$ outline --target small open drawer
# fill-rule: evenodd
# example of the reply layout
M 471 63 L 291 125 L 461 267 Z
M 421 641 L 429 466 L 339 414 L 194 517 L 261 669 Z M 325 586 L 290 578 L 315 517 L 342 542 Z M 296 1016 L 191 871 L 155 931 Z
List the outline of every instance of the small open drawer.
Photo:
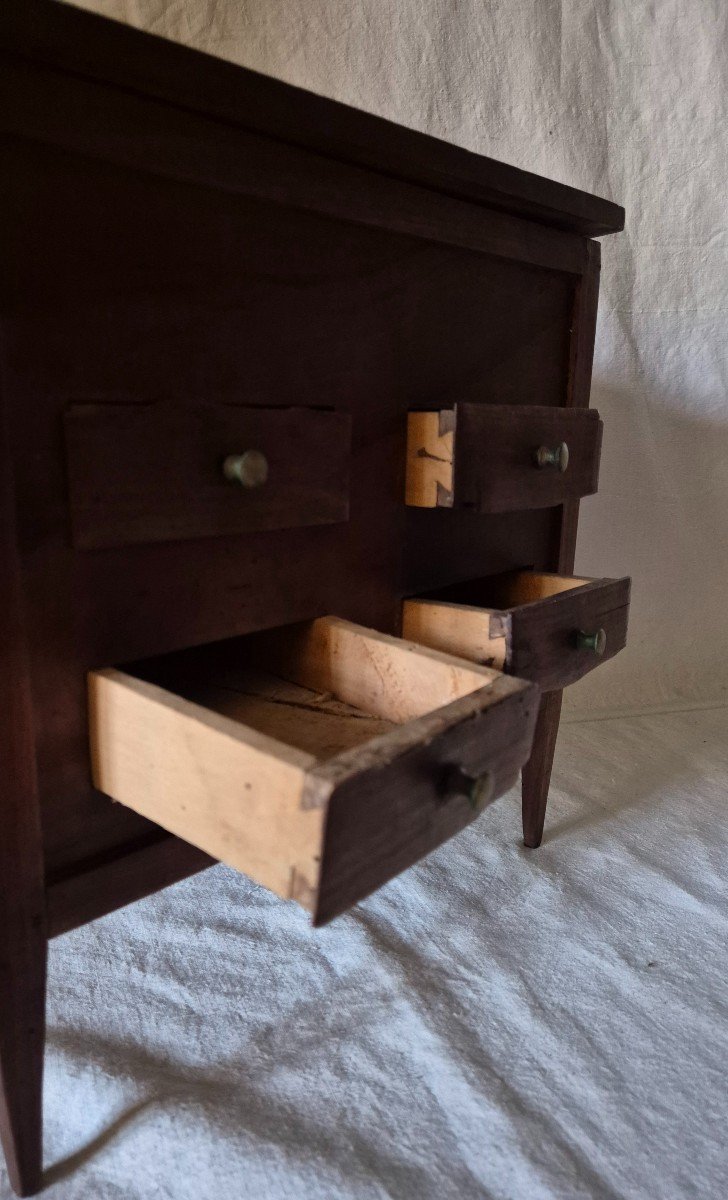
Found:
M 116 669 L 96 671 L 89 675 L 91 750 L 95 785 L 105 793 L 311 911 L 319 925 L 349 907 L 466 826 L 484 805 L 510 787 L 530 753 L 538 694 L 531 685 L 488 668 L 328 617 Z
M 552 507 L 597 491 L 603 425 L 596 410 L 578 408 L 460 403 L 448 410 L 409 412 L 407 436 L 406 504 L 415 507 L 447 507 L 489 513 L 530 510 Z
M 543 691 L 555 690 L 575 681 L 622 649 L 626 643 L 630 590 L 630 579 L 593 579 L 527 571 L 517 571 L 446 587 L 429 595 L 405 601 L 403 609 L 403 635 L 415 641 L 537 682 Z

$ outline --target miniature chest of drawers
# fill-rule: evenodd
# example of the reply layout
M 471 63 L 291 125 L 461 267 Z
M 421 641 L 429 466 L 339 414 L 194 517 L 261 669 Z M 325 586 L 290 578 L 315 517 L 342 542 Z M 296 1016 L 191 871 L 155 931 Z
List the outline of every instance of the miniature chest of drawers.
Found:
M 0 681 L 0 1049 L 3 1143 L 13 1184 L 22 1195 L 39 1188 L 47 940 L 222 859 L 328 921 L 462 829 L 522 774 L 525 844 L 540 842 L 563 688 L 622 649 L 626 634 L 630 582 L 572 576 L 579 500 L 597 489 L 602 427 L 588 405 L 601 247 L 592 238 L 621 229 L 624 213 L 615 205 L 49 0 L 11 0 L 0 12 L 2 154 L 0 609 L 4 613 Z

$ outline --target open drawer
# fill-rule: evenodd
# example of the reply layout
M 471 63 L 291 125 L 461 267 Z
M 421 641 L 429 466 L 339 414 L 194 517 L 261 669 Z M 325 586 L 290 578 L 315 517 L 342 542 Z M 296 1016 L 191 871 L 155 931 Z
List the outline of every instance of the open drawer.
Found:
M 408 416 L 406 484 L 406 504 L 415 507 L 446 507 L 486 513 L 495 513 L 548 508 L 592 494 L 597 490 L 603 426 L 595 410 L 579 408 L 460 403 L 446 410 L 410 412 Z
M 91 750 L 95 785 L 105 793 L 312 912 L 318 925 L 345 910 L 467 825 L 484 805 L 510 787 L 530 753 L 537 703 L 537 690 L 522 680 L 334 618 L 327 617 L 139 663 L 126 670 L 99 670 L 89 675 Z
M 558 689 L 577 680 L 625 647 L 630 593 L 630 579 L 592 579 L 528 571 L 516 571 L 455 585 L 403 602 L 403 635 L 415 641 L 529 679 L 546 691 Z

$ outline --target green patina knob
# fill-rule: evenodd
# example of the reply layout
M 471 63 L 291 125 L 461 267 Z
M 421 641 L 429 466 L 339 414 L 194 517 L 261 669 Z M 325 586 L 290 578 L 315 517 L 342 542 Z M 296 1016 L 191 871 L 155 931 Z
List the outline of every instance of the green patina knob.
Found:
M 480 812 L 494 799 L 495 777 L 491 771 L 486 771 L 482 774 L 473 778 L 467 794 L 470 805 L 474 811 Z
M 494 799 L 495 779 L 494 773 L 488 770 L 477 776 L 473 775 L 459 767 L 452 767 L 448 774 L 447 787 L 447 793 L 466 797 L 471 808 L 476 812 L 480 812 Z
M 596 632 L 588 633 L 581 630 L 577 631 L 576 638 L 576 643 L 578 649 L 589 650 L 600 656 L 604 653 L 606 646 L 606 634 L 604 629 L 600 628 Z
M 223 475 L 228 482 L 233 483 L 248 489 L 254 489 L 264 484 L 268 477 L 268 461 L 263 453 L 254 449 L 250 449 L 241 454 L 227 456 L 222 465 Z
M 557 469 L 562 473 L 566 472 L 569 461 L 569 452 L 568 445 L 563 442 L 554 448 L 543 446 L 538 447 L 534 454 L 534 460 L 537 467 L 541 469 L 548 468 L 553 468 Z

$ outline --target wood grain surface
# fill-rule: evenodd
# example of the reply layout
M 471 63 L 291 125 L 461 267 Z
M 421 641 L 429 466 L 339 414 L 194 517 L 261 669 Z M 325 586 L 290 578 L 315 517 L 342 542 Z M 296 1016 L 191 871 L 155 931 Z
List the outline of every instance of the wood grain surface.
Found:
M 0 1133 L 12 1187 L 21 1195 L 31 1194 L 40 1187 L 42 1144 L 42 1082 L 45 1030 L 45 992 L 47 948 L 43 864 L 30 677 L 27 650 L 27 630 L 16 538 L 14 487 L 6 437 L 7 397 L 0 391 L 0 605 L 3 627 L 0 639 L 0 759 L 2 775 L 0 790 Z
M 574 292 L 573 309 L 570 325 L 569 370 L 565 402 L 568 408 L 581 408 L 589 406 L 599 293 L 601 262 L 601 245 L 590 240 L 587 244 L 587 267 Z M 522 815 L 525 844 L 534 849 L 541 844 L 551 774 L 561 711 L 562 693 L 557 691 L 544 695 L 534 737 L 532 757 L 523 773 L 522 794 Z M 579 499 L 569 499 L 556 511 L 558 516 L 552 527 L 552 537 L 547 557 L 542 562 L 551 571 L 569 574 L 574 570 L 579 508 Z
M 569 276 L 365 228 L 206 189 L 192 189 L 144 175 L 26 142 L 8 141 L 2 254 L 14 295 L 13 320 L 4 322 L 11 442 L 19 500 L 18 541 L 32 640 L 29 653 L 36 713 L 37 757 L 47 869 L 52 880 L 126 844 L 134 849 L 145 827 L 139 816 L 103 802 L 90 788 L 84 680 L 86 671 L 330 612 L 385 630 L 397 629 L 402 594 L 478 574 L 486 561 L 495 570 L 519 564 L 547 565 L 553 518 L 535 512 L 489 519 L 468 513 L 420 513 L 403 505 L 407 412 L 424 396 L 488 402 L 487 376 L 497 397 L 528 397 L 537 378 L 541 396 L 556 406 L 566 393 L 572 284 Z M 196 404 L 202 394 L 210 404 L 279 407 L 332 405 L 352 418 L 349 521 L 330 525 L 88 550 L 73 548 L 63 433 L 64 414 L 81 400 L 97 405 Z M 418 529 L 409 513 L 436 518 Z
M 268 632 L 140 665 L 135 676 L 115 669 L 90 673 L 90 724 L 94 779 L 100 790 L 214 856 L 239 869 L 285 898 L 295 899 L 322 919 L 318 893 L 329 886 L 320 866 L 328 838 L 328 814 L 342 787 L 349 799 L 353 841 L 342 869 L 327 848 L 327 867 L 335 876 L 338 912 L 419 858 L 425 837 L 437 844 L 456 829 L 441 821 L 443 776 L 454 770 L 477 776 L 489 770 L 496 797 L 512 782 L 513 763 L 527 758 L 536 706 L 533 688 L 485 667 L 332 617 L 292 628 Z M 413 770 L 419 779 L 407 806 L 407 821 L 382 819 L 383 862 L 369 862 L 374 848 L 363 834 L 359 805 L 369 810 L 374 785 L 381 804 L 397 807 L 401 788 Z M 490 709 L 497 709 L 498 741 L 474 741 L 478 729 L 491 730 Z M 416 832 L 409 855 L 401 832 L 410 822 Z M 469 813 L 456 792 L 459 829 Z
M 31 1192 L 40 1182 L 40 1114 L 45 956 L 45 884 L 51 933 L 59 933 L 208 865 L 208 857 L 92 788 L 85 674 L 327 614 L 396 633 L 403 597 L 512 568 L 572 571 L 578 501 L 513 513 L 404 506 L 407 413 L 493 406 L 587 407 L 598 290 L 599 246 L 587 238 L 623 226 L 619 207 L 50 0 L 7 0 L 0 8 L 0 149 L 5 169 L 0 205 L 2 415 L 8 434 L 2 457 L 0 597 L 5 611 L 2 750 L 6 768 L 0 860 L 0 1044 L 3 1138 L 15 1187 Z M 69 477 L 64 428 L 77 404 L 114 412 L 165 412 L 173 430 L 200 403 L 215 409 L 333 409 L 351 423 L 348 521 L 291 528 L 231 528 L 208 506 L 203 517 L 176 517 L 187 481 L 149 468 L 162 447 L 138 445 L 152 518 L 114 514 L 107 494 L 94 510 L 92 461 L 80 488 Z M 384 769 L 368 742 L 311 768 L 330 801 L 317 920 L 326 920 L 473 819 L 467 801 L 439 785 L 455 751 L 474 771 L 488 763 L 505 787 L 526 755 L 534 712 L 532 692 L 507 690 L 498 704 L 480 709 L 472 695 L 406 723 Z M 542 821 L 559 706 L 547 697 L 524 787 L 524 820 L 531 831 Z M 129 472 L 121 452 L 101 473 L 122 488 Z M 317 472 L 336 468 L 334 451 L 317 455 Z M 327 486 L 324 506 L 341 502 L 340 489 Z M 400 807 L 379 786 L 383 768 Z M 356 772 L 348 772 L 346 755 L 364 755 Z M 142 534 L 179 540 L 127 541 Z
M 513 572 L 452 585 L 423 598 L 407 600 L 404 607 L 406 636 L 419 635 L 424 643 L 485 663 L 492 658 L 492 665 L 538 684 L 546 692 L 569 685 L 617 654 L 626 644 L 630 594 L 630 579 L 594 579 L 533 572 Z M 577 645 L 578 632 L 592 634 L 602 630 L 607 641 L 601 654 Z
M 591 409 L 557 409 L 540 406 L 536 392 L 533 405 L 516 406 L 457 404 L 456 409 L 454 491 L 455 503 L 486 513 L 550 507 L 597 491 L 602 428 L 598 413 Z M 554 448 L 562 443 L 568 444 L 569 460 L 565 473 L 553 467 L 538 468 L 534 457 L 539 447 Z
M 0 11 L 0 46 L 9 53 L 130 92 L 137 92 L 239 127 L 255 131 L 282 142 L 302 146 L 328 158 L 344 161 L 481 205 L 591 237 L 623 229 L 625 211 L 617 204 L 466 150 L 383 119 L 139 31 L 48 0 L 6 0 Z
M 259 409 L 227 405 L 183 406 L 173 404 L 72 405 L 64 416 L 73 543 L 80 550 L 337 523 L 348 519 L 351 446 L 351 414 L 312 409 Z M 221 468 L 226 457 L 253 450 L 265 456 L 269 476 L 261 486 L 251 490 L 227 481 Z
M 502 676 L 493 686 L 486 706 L 482 689 L 398 731 L 398 753 L 384 759 L 378 744 L 358 755 L 356 762 L 348 764 L 344 756 L 316 769 L 316 775 L 325 788 L 331 787 L 322 873 L 315 922 L 321 925 L 360 900 L 472 822 L 478 814 L 467 796 L 447 789 L 453 765 L 463 769 L 473 777 L 490 771 L 494 798 L 512 786 L 530 754 L 538 705 L 537 690 L 529 687 L 508 693 L 508 676 Z

